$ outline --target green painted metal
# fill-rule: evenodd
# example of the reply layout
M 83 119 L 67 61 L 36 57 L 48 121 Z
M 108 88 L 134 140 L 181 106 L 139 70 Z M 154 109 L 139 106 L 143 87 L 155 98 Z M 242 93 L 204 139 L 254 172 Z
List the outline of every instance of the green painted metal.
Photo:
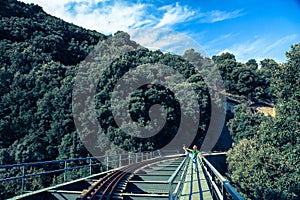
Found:
M 228 181 L 228 180 L 221 175 L 213 166 L 203 155 L 199 159 L 204 170 L 206 177 L 207 181 L 210 185 L 212 193 L 214 194 L 215 198 L 222 200 L 229 198 L 229 197 L 235 200 L 244 200 L 244 199 L 235 189 Z M 216 179 L 218 179 L 220 184 L 217 184 Z
M 215 194 L 214 199 L 225 199 L 230 196 L 230 198 L 237 200 L 243 200 L 241 196 L 230 184 L 212 165 L 204 156 L 198 158 L 198 173 L 193 172 L 191 159 L 187 157 L 172 158 L 166 161 L 148 165 L 133 174 L 130 179 L 124 182 L 124 185 L 120 185 L 121 190 L 117 192 L 112 196 L 116 199 L 129 199 L 133 200 L 158 199 L 178 199 L 182 200 L 187 199 L 213 199 L 211 196 Z M 91 184 L 102 175 L 92 176 L 84 178 L 79 181 L 75 179 L 73 186 L 70 182 L 42 190 L 39 192 L 33 192 L 32 194 L 39 194 L 39 199 L 77 199 L 82 190 L 80 184 Z M 129 160 L 123 160 L 126 158 L 123 155 L 118 155 L 115 160 L 104 160 L 108 162 L 116 162 L 116 167 L 125 164 L 139 162 L 150 158 L 151 154 L 146 155 L 136 154 L 131 154 L 127 158 Z M 90 159 L 86 159 L 87 163 L 86 165 L 90 170 L 94 163 Z M 31 175 L 26 174 L 26 170 L 17 180 Z M 17 199 L 30 199 L 30 198 L 30 194 L 24 194 L 23 197 L 29 197 L 29 198 L 14 198 Z M 21 168 L 29 166 L 28 164 L 18 164 L 17 166 Z M 219 179 L 221 186 L 214 182 L 215 179 Z M 49 161 L 45 163 L 51 164 L 52 162 L 56 163 L 61 161 Z M 71 159 L 67 160 L 62 160 L 63 163 L 71 162 Z M 67 165 L 62 170 L 70 170 Z M 10 166 L 5 166 L 4 169 L 7 167 L 12 167 Z M 36 164 L 43 164 L 40 162 Z

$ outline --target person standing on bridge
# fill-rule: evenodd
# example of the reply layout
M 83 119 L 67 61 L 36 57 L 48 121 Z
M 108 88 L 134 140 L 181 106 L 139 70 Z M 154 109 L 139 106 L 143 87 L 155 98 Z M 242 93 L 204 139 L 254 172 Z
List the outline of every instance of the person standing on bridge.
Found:
M 196 173 L 197 171 L 197 157 L 198 153 L 201 153 L 199 152 L 201 151 L 197 150 L 197 146 L 195 145 L 194 144 L 193 149 L 186 148 L 185 145 L 183 148 L 185 152 L 185 155 L 189 155 L 190 158 L 192 158 L 193 165 L 193 169 Z

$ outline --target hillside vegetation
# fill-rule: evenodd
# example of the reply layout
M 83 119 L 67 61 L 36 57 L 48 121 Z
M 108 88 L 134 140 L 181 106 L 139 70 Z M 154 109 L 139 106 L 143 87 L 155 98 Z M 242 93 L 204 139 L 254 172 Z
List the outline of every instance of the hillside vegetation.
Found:
M 129 112 L 132 119 L 140 125 L 151 125 L 150 107 L 155 104 L 161 104 L 166 114 L 166 124 L 157 136 L 142 140 L 138 139 L 139 133 L 135 133 L 137 137 L 126 135 L 113 119 L 110 98 L 119 78 L 129 71 L 141 65 L 169 66 L 181 74 L 187 81 L 187 86 L 191 86 L 196 94 L 201 120 L 197 127 L 194 143 L 200 146 L 206 133 L 211 116 L 210 102 L 214 100 L 209 94 L 207 86 L 201 75 L 207 74 L 207 63 L 214 62 L 223 79 L 227 93 L 242 96 L 254 102 L 266 101 L 276 103 L 276 117 L 265 116 L 248 107 L 241 105 L 236 107 L 235 113 L 230 113 L 225 117 L 229 125 L 224 127 L 223 133 L 214 150 L 227 151 L 231 146 L 231 137 L 235 144 L 231 150 L 228 159 L 230 170 L 228 175 L 245 196 L 252 199 L 297 199 L 299 195 L 299 113 L 299 82 L 300 44 L 295 44 L 287 54 L 287 63 L 279 64 L 270 58 L 257 63 L 253 58 L 245 63 L 238 62 L 233 54 L 227 53 L 206 59 L 192 49 L 188 50 L 181 56 L 149 50 L 131 41 L 128 33 L 120 32 L 108 36 L 73 25 L 46 14 L 38 5 L 26 4 L 13 0 L 1 0 L 0 5 L 0 127 L 0 165 L 47 160 L 82 157 L 87 157 L 89 152 L 79 138 L 73 117 L 83 122 L 91 116 L 89 114 L 73 113 L 73 109 L 79 109 L 89 105 L 89 100 L 72 104 L 72 98 L 79 94 L 73 93 L 76 76 L 85 74 L 84 68 L 94 69 L 94 61 L 101 59 L 101 53 L 107 40 L 110 45 L 104 47 L 106 52 L 117 50 L 126 52 L 114 59 L 107 69 L 103 70 L 102 76 L 96 86 L 95 107 L 98 123 L 103 128 L 103 134 L 94 139 L 93 148 L 100 152 L 115 152 L 114 144 L 122 149 L 136 152 L 157 149 L 167 144 L 178 131 L 181 117 L 187 113 L 195 113 L 193 105 L 188 105 L 182 113 L 180 106 L 180 101 L 170 89 L 160 84 L 145 85 L 134 91 L 129 100 Z M 42 179 L 26 185 L 26 190 L 34 190 L 61 182 L 59 174 L 54 177 Z M 0 185 L 1 196 L 5 190 L 7 196 L 17 195 L 21 186 L 8 183 Z M 178 85 L 174 87 L 183 94 L 187 94 L 186 85 Z M 92 83 L 98 71 L 92 71 L 94 76 L 87 77 L 86 83 Z M 0 177 L 16 176 L 17 172 L 1 173 Z M 93 134 L 88 128 L 83 135 L 88 137 Z M 89 92 L 89 88 L 82 87 L 81 91 Z M 74 178 L 80 176 L 80 172 L 75 172 Z M 125 106 L 124 102 L 120 101 L 119 106 Z M 125 127 L 132 131 L 136 127 Z M 143 76 L 152 76 L 152 74 L 143 74 Z M 220 107 L 221 113 L 226 108 Z M 196 67 L 200 67 L 200 71 Z
M 251 113 L 249 109 L 242 105 L 235 107 L 235 117 L 227 124 L 236 144 L 229 153 L 227 160 L 229 164 L 229 177 L 244 194 L 248 199 L 299 199 L 300 195 L 300 158 L 299 154 L 300 150 L 300 56 L 300 43 L 292 46 L 291 50 L 286 53 L 287 58 L 287 62 L 278 66 L 274 71 L 272 78 L 270 80 L 271 86 L 274 96 L 276 115 L 267 117 L 259 113 Z

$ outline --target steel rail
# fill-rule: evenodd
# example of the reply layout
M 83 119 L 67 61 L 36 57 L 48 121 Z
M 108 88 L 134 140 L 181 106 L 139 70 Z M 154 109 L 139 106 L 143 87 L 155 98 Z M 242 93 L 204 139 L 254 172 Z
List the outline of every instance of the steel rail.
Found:
M 90 188 L 90 189 L 82 199 L 93 199 L 102 189 L 103 191 L 100 198 L 98 199 L 104 199 L 105 196 L 108 196 L 107 200 L 108 198 L 109 200 L 109 196 L 111 196 L 115 188 L 124 176 L 129 173 L 137 169 L 146 164 L 150 163 L 152 163 L 148 160 L 141 163 L 137 163 L 126 166 L 116 171 L 115 171 L 111 174 L 107 175 L 108 179 L 104 181 L 101 185 L 95 184 L 94 187 Z M 109 184 L 104 188 L 107 183 Z M 90 191 L 94 191 L 93 193 Z M 160 158 L 155 159 L 156 160 Z
M 161 157 L 155 158 L 138 163 L 130 164 L 132 165 L 125 166 L 109 174 L 102 178 L 98 181 L 84 193 L 81 197 L 82 200 L 91 199 L 95 199 L 97 195 L 99 197 L 96 199 L 110 199 L 110 198 L 118 185 L 126 176 L 127 175 L 133 174 L 133 173 L 142 169 L 151 164 L 178 157 L 181 155 L 177 155 L 179 156 L 165 157 Z
M 131 169 L 130 167 L 128 171 L 122 171 L 122 173 L 121 173 L 115 178 L 113 180 L 103 192 L 102 195 L 101 200 L 104 199 L 105 196 L 107 196 L 107 199 L 110 199 L 110 197 L 113 193 L 113 192 L 117 186 L 125 176 L 133 172 L 136 168 L 137 167 L 132 167 Z
M 110 190 L 108 195 L 106 199 L 110 199 L 115 189 L 124 177 L 129 174 L 133 174 L 142 169 L 150 165 L 174 158 L 180 157 L 183 155 L 176 155 L 178 156 L 165 157 L 161 157 L 153 159 L 148 160 L 144 162 L 139 163 L 132 165 L 128 171 L 123 171 L 123 173 L 116 178 L 115 177 L 115 182 L 111 183 L 112 187 Z M 100 198 L 102 199 L 107 195 L 105 194 Z
M 131 175 L 144 168 L 152 164 L 163 161 L 163 160 L 167 160 L 166 157 L 160 157 L 158 158 L 147 160 L 143 162 L 134 164 L 130 166 L 129 165 L 129 169 L 122 171 L 122 173 L 115 178 L 111 184 L 107 187 L 103 193 L 102 197 L 100 198 L 102 199 L 106 196 L 106 192 L 108 192 L 107 198 L 105 199 L 110 199 L 115 189 L 118 185 L 124 178 L 127 175 L 131 174 Z M 111 185 L 111 189 L 110 187 Z
M 92 199 L 102 190 L 103 190 L 101 199 L 103 199 L 103 198 L 109 190 L 110 188 L 112 192 L 113 190 L 112 185 L 114 182 L 116 186 L 120 180 L 115 178 L 121 177 L 122 178 L 123 177 L 134 169 L 135 169 L 135 166 L 142 164 L 140 163 L 136 163 L 134 164 L 128 165 L 118 169 L 119 170 L 114 171 L 110 174 L 108 174 L 104 177 L 99 180 L 88 189 L 88 191 L 81 196 L 81 199 L 85 200 L 86 199 Z M 148 161 L 144 161 L 143 164 L 147 162 Z M 109 185 L 107 185 L 105 189 L 105 186 L 107 184 Z
M 139 164 L 139 163 L 137 164 L 133 164 L 126 166 L 123 167 L 117 170 L 112 172 L 111 174 L 107 174 L 106 176 L 99 180 L 89 188 L 87 192 L 83 195 L 81 197 L 82 200 L 89 199 L 93 199 L 100 191 L 104 189 L 103 193 L 102 191 L 102 197 L 99 199 L 103 199 L 103 198 L 106 194 L 109 188 L 110 189 L 111 187 L 111 183 L 116 183 L 115 177 L 125 172 L 130 171 L 130 169 L 134 166 Z M 107 183 L 108 183 L 108 187 L 104 188 Z M 145 163 L 146 161 L 142 162 Z M 112 182 L 110 183 L 108 182 Z

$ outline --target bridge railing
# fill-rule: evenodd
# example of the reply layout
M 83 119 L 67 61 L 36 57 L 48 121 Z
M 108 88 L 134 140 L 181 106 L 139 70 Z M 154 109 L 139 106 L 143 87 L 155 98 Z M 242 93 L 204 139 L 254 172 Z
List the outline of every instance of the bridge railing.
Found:
M 164 149 L 163 151 L 159 150 L 156 151 L 158 152 L 160 156 L 169 156 L 173 155 L 180 154 L 180 151 L 177 149 Z
M 21 194 L 25 193 L 25 185 L 27 179 L 36 177 L 40 177 L 44 175 L 50 175 L 54 176 L 62 175 L 63 182 L 69 181 L 68 179 L 67 172 L 81 169 L 85 169 L 88 173 L 86 176 L 102 171 L 107 171 L 111 168 L 123 167 L 122 166 L 139 162 L 156 157 L 160 157 L 161 153 L 157 151 L 153 152 L 141 152 L 137 153 L 117 154 L 105 156 L 92 157 L 82 158 L 77 158 L 58 160 L 36 162 L 17 164 L 8 165 L 4 165 L 0 166 L 0 171 L 2 175 L 0 178 L 0 183 L 11 181 L 22 181 L 16 184 L 21 184 Z M 11 174 L 11 176 L 8 175 L 4 176 L 6 174 Z
M 1 177 L 0 182 L 4 182 L 21 180 L 21 193 L 23 193 L 25 189 L 25 183 L 26 179 L 40 176 L 45 175 L 54 175 L 63 174 L 63 182 L 67 181 L 67 171 L 76 170 L 85 168 L 89 168 L 90 175 L 92 172 L 92 168 L 96 166 L 100 166 L 103 164 L 98 161 L 99 157 L 89 157 L 85 158 L 77 158 L 71 159 L 57 160 L 38 162 L 24 163 L 20 164 L 4 165 L 0 166 L 1 171 L 7 174 L 15 174 L 10 177 Z M 72 163 L 77 163 L 75 165 Z
M 169 199 L 173 200 L 175 199 L 179 199 L 179 197 L 181 194 L 183 186 L 185 181 L 186 175 L 188 170 L 187 169 L 190 158 L 189 156 L 186 156 L 176 170 L 169 179 L 168 181 L 169 185 Z
M 216 199 L 221 200 L 233 199 L 236 200 L 244 200 L 244 199 L 235 189 L 228 181 L 228 180 L 221 175 L 213 166 L 204 156 L 203 156 L 198 157 L 198 158 L 202 166 L 205 175 L 207 180 L 212 194 Z

